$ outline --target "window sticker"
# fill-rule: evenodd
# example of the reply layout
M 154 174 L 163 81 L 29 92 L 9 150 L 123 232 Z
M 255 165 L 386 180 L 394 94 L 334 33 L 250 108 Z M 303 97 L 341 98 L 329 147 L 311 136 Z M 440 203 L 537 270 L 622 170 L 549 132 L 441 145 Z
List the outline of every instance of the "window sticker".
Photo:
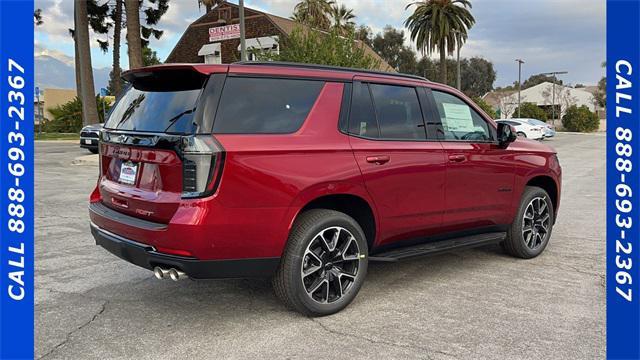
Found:
M 445 121 L 442 122 L 447 131 L 460 132 L 474 132 L 476 128 L 473 121 L 470 109 L 467 105 L 463 105 L 450 103 L 442 103 L 445 114 Z
M 366 130 L 367 124 L 366 122 L 360 122 L 360 130 L 359 134 L 361 135 L 365 135 L 366 134 Z

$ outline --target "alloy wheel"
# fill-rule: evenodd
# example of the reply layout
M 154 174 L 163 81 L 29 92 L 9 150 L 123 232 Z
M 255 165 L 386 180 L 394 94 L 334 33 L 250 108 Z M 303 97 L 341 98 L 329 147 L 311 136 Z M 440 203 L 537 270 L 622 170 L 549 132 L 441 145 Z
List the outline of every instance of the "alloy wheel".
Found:
M 346 229 L 342 227 L 329 227 L 316 234 L 308 245 L 302 258 L 301 277 L 302 283 L 307 295 L 314 301 L 321 304 L 332 303 L 339 300 L 351 290 L 358 274 L 360 259 L 360 250 L 357 242 L 353 235 Z
M 530 201 L 525 210 L 523 217 L 522 235 L 526 245 L 530 250 L 535 250 L 543 244 L 548 237 L 551 224 L 551 219 L 549 206 L 545 197 L 535 197 Z

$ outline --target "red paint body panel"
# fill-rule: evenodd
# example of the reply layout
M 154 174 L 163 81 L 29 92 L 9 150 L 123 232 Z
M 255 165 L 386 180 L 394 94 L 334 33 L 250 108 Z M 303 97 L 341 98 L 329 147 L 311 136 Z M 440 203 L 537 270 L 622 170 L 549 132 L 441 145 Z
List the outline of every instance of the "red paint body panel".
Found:
M 100 228 L 144 244 L 186 252 L 201 260 L 281 257 L 292 224 L 302 208 L 319 197 L 334 194 L 346 194 L 359 197 L 369 205 L 375 217 L 376 239 L 372 239 L 375 247 L 400 241 L 490 225 L 505 225 L 512 222 L 523 189 L 530 180 L 538 176 L 550 177 L 558 187 L 557 198 L 559 203 L 561 171 L 553 150 L 537 142 L 519 139 L 505 148 L 489 143 L 425 141 L 374 141 L 346 135 L 338 130 L 344 83 L 353 79 L 357 72 L 306 69 L 271 66 L 213 65 L 166 65 L 145 69 L 160 72 L 163 68 L 190 67 L 202 73 L 224 72 L 245 74 L 323 78 L 326 82 L 302 127 L 296 133 L 267 135 L 213 134 L 224 151 L 225 158 L 218 187 L 213 195 L 199 199 L 182 199 L 182 161 L 173 150 L 148 149 L 101 143 L 102 173 L 90 202 L 101 202 L 112 209 L 133 217 L 168 225 L 162 230 L 148 230 L 91 213 L 91 221 Z M 415 86 L 426 86 L 458 94 L 454 89 L 425 81 L 382 75 L 360 74 L 357 79 Z M 118 181 L 121 163 L 128 160 L 140 162 L 135 187 Z M 479 113 L 483 112 L 470 102 Z

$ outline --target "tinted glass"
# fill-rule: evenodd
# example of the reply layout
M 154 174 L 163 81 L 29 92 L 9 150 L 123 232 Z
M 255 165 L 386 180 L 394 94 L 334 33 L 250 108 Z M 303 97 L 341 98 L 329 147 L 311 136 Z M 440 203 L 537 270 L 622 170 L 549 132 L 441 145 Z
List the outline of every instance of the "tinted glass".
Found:
M 169 131 L 183 133 L 191 133 L 198 127 L 193 122 L 193 112 L 201 89 L 178 91 L 142 91 L 130 86 L 115 105 L 104 127 L 108 129 L 113 129 L 150 132 L 164 132 Z
M 422 139 L 426 139 L 426 135 L 421 110 L 416 91 L 413 87 L 395 86 L 388 85 L 370 84 L 371 93 L 373 97 L 376 113 L 380 129 L 380 137 L 386 139 L 415 140 Z
M 214 133 L 292 133 L 299 129 L 308 115 L 324 84 L 323 81 L 283 79 L 228 77 L 225 83 L 213 128 Z
M 352 103 L 349 123 L 350 133 L 355 135 L 372 138 L 379 138 L 379 133 L 373 105 L 367 84 L 359 84 L 355 83 L 353 88 Z
M 436 91 L 432 91 L 440 118 L 443 126 L 445 140 L 485 141 L 490 141 L 493 139 L 492 130 L 487 122 L 472 108 L 462 100 L 455 96 L 447 93 Z

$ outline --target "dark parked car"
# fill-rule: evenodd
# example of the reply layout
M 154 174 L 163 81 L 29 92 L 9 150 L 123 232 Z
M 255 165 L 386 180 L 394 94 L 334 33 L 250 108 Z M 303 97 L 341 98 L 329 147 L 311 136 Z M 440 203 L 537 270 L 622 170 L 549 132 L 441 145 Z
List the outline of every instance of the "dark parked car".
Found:
M 80 147 L 86 149 L 95 154 L 99 153 L 98 152 L 99 136 L 103 126 L 102 123 L 88 125 L 82 128 L 80 134 Z
M 304 65 L 272 63 L 248 63 L 227 65 L 163 65 L 127 71 L 123 76 L 131 85 L 113 108 L 100 139 L 100 175 L 90 199 L 91 230 L 97 244 L 127 261 L 154 271 L 157 278 L 194 279 L 272 277 L 275 292 L 288 306 L 312 317 L 340 311 L 354 299 L 364 281 L 369 261 L 394 261 L 466 247 L 498 243 L 511 255 L 522 258 L 537 257 L 548 244 L 560 202 L 561 169 L 554 150 L 539 143 L 516 138 L 513 127 L 495 122 L 456 89 L 413 76 Z

